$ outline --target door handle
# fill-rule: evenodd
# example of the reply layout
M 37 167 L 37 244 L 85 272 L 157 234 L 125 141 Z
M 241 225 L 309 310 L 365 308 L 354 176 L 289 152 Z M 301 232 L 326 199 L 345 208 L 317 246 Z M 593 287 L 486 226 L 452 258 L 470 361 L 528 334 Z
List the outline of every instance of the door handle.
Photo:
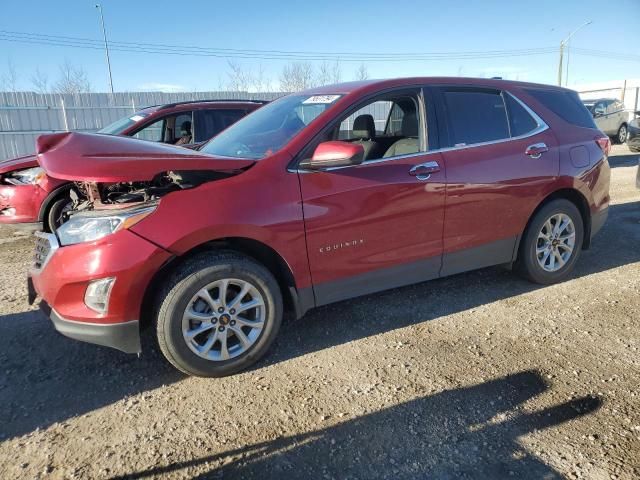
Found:
M 550 150 L 545 143 L 541 142 L 541 143 L 532 144 L 526 148 L 525 153 L 528 156 L 534 159 L 537 159 L 541 157 L 543 153 L 544 153 Z
M 432 173 L 440 172 L 440 165 L 434 161 L 430 161 L 425 163 L 419 164 L 412 167 L 409 172 L 410 176 L 415 176 L 419 180 L 424 181 L 429 179 Z

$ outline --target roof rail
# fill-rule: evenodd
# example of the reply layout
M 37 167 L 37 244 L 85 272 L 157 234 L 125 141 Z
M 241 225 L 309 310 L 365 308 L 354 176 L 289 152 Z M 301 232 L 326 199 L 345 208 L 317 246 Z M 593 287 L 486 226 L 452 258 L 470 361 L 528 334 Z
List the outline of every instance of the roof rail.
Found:
M 250 103 L 266 104 L 270 102 L 269 100 L 245 99 L 204 99 L 200 100 L 194 100 L 190 101 L 174 102 L 160 105 L 159 110 L 168 108 L 172 108 L 176 106 L 185 104 L 204 103 L 241 103 L 245 102 Z

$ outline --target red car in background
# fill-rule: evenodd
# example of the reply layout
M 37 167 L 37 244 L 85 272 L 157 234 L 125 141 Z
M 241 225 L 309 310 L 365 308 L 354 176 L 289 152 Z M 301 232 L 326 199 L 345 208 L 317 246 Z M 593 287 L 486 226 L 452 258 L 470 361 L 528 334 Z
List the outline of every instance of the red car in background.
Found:
M 410 78 L 339 84 L 301 92 L 278 99 L 220 133 L 198 151 L 116 137 L 71 133 L 39 137 L 38 160 L 51 176 L 76 182 L 86 199 L 53 234 L 38 234 L 35 263 L 29 278 L 30 302 L 41 296 L 41 307 L 59 332 L 72 338 L 139 353 L 141 326 L 153 325 L 162 354 L 177 368 L 191 375 L 224 376 L 245 369 L 265 354 L 278 332 L 285 310 L 298 318 L 311 308 L 391 288 L 498 264 L 508 264 L 528 280 L 544 285 L 565 280 L 608 216 L 610 139 L 600 131 L 574 91 L 552 86 L 498 80 L 454 78 Z
M 101 134 L 127 136 L 160 143 L 179 145 L 194 149 L 230 125 L 267 102 L 255 100 L 240 101 L 236 100 L 202 100 L 190 102 L 181 102 L 149 107 L 117 121 L 97 131 Z M 54 229 L 61 223 L 63 216 L 73 205 L 70 195 L 72 184 L 67 181 L 48 177 L 37 162 L 36 156 L 32 155 L 10 160 L 0 161 L 0 224 L 9 224 L 31 230 L 43 229 L 47 231 Z

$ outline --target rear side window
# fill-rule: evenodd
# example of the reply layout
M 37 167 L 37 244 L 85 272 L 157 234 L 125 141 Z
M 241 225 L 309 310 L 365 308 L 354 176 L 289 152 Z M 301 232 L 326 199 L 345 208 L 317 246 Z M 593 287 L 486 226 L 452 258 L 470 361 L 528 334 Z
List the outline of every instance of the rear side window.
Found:
M 453 138 L 452 138 L 454 146 L 467 145 L 510 138 L 505 104 L 499 91 L 469 90 L 444 90 L 444 97 Z
M 547 90 L 527 89 L 527 92 L 546 107 L 567 122 L 576 126 L 588 128 L 597 128 L 590 113 L 580 100 L 577 93 L 573 92 L 552 90 Z
M 505 93 L 504 96 L 508 111 L 510 124 L 511 136 L 516 137 L 529 133 L 538 127 L 538 123 L 526 110 L 519 102 L 510 95 Z
M 200 119 L 196 123 L 196 142 L 200 142 L 208 140 L 215 136 L 221 131 L 225 129 L 246 115 L 245 110 L 218 109 L 220 110 L 204 110 L 200 111 Z

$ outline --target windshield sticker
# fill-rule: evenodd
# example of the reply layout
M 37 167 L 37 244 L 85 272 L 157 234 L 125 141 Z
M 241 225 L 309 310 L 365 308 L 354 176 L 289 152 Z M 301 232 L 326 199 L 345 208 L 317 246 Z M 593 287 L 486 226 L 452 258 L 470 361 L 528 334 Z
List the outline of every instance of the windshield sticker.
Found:
M 304 104 L 330 104 L 337 100 L 342 95 L 316 95 L 310 97 L 302 102 Z
M 145 118 L 144 116 L 140 115 L 135 115 L 131 117 L 130 116 L 130 120 L 134 122 L 137 122 Z

